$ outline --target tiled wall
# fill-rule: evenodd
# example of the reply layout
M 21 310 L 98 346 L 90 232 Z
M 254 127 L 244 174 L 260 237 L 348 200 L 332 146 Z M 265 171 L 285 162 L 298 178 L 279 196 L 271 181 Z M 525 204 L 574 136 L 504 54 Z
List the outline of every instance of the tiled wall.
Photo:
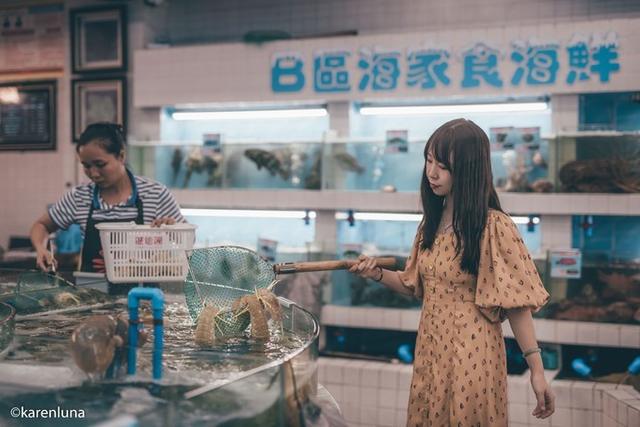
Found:
M 374 33 L 466 28 L 520 23 L 561 22 L 567 21 L 636 16 L 640 14 L 640 2 L 633 0 L 610 0 L 605 2 L 598 0 L 539 0 L 535 1 L 519 0 L 461 0 L 441 2 L 414 0 L 274 0 L 267 2 L 260 0 L 243 0 L 240 5 L 236 0 L 192 0 L 187 2 L 169 1 L 162 6 L 168 11 L 167 29 L 159 34 L 164 40 L 176 43 L 189 43 L 214 40 L 221 41 L 240 40 L 246 32 L 254 30 L 281 30 L 296 36 L 304 36 L 321 33 L 333 33 L 348 30 L 358 30 L 360 34 Z
M 640 349 L 640 326 L 609 323 L 587 322 L 535 318 L 534 323 L 537 339 L 542 342 L 549 343 L 558 343 L 570 345 L 594 345 L 610 347 L 619 347 Z M 416 331 L 420 316 L 420 310 L 416 310 L 370 307 L 356 307 L 333 305 L 325 305 L 322 309 L 322 319 L 323 325 L 376 329 L 407 331 Z M 514 336 L 508 321 L 502 324 L 504 337 L 510 337 Z
M 539 425 L 553 427 L 616 427 L 640 425 L 640 394 L 630 386 L 621 386 L 617 388 L 614 384 L 604 384 L 589 382 L 558 380 L 552 380 L 556 371 L 547 371 L 547 376 L 556 395 L 556 412 L 546 420 L 537 420 L 531 414 L 535 406 L 535 397 L 531 389 L 528 374 L 508 377 L 509 423 L 511 427 L 535 426 Z M 326 387 L 336 400 L 349 426 L 356 427 L 388 427 L 405 425 L 411 378 L 412 365 L 405 365 L 335 358 L 319 358 L 319 382 Z

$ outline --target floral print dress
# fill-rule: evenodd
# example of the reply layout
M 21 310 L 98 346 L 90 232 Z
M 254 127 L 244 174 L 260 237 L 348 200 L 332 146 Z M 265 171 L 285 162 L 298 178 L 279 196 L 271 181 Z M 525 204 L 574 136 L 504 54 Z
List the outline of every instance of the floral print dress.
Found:
M 534 264 L 515 225 L 509 216 L 499 211 L 490 210 L 481 243 L 481 257 L 477 276 L 461 271 L 459 264 L 459 258 L 455 258 L 455 236 L 453 232 L 438 235 L 431 250 L 420 250 L 418 235 L 405 269 L 400 275 L 402 281 L 423 303 L 416 345 L 407 421 L 407 426 L 507 426 L 507 380 L 505 351 L 501 325 L 508 309 L 527 306 L 537 311 L 550 298 L 541 281 Z

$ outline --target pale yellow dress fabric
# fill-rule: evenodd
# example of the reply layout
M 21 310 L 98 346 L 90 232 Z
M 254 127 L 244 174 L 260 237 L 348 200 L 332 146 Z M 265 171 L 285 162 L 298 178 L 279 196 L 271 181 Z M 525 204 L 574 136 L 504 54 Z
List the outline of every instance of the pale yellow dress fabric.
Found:
M 455 236 L 452 232 L 437 236 L 432 249 L 420 251 L 418 235 L 404 272 L 399 273 L 403 283 L 413 291 L 415 296 L 422 299 L 423 304 L 416 345 L 407 421 L 407 426 L 467 426 L 498 427 L 507 425 L 507 395 L 505 350 L 500 321 L 504 319 L 506 309 L 526 306 L 536 310 L 546 303 L 549 297 L 542 283 L 532 260 L 515 225 L 508 215 L 490 209 L 481 244 L 481 256 L 478 275 L 474 276 L 462 271 L 455 255 Z

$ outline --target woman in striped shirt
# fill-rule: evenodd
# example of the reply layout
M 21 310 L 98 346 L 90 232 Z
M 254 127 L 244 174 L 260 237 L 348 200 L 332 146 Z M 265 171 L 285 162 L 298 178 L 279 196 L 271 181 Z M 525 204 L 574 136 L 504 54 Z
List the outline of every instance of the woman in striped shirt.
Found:
M 135 175 L 125 166 L 125 142 L 122 127 L 111 123 L 95 123 L 88 126 L 80 137 L 76 147 L 76 151 L 87 176 L 92 182 L 88 184 L 77 186 L 67 193 L 33 224 L 30 234 L 32 243 L 37 253 L 36 263 L 39 268 L 46 270 L 54 266 L 55 261 L 46 249 L 46 239 L 49 234 L 59 229 L 65 229 L 74 223 L 79 224 L 83 232 L 83 244 L 81 260 L 81 272 L 104 272 L 104 262 L 98 231 L 95 224 L 105 222 L 128 222 L 133 221 L 138 224 L 150 224 L 154 226 L 184 222 L 178 204 L 165 186 L 157 182 Z

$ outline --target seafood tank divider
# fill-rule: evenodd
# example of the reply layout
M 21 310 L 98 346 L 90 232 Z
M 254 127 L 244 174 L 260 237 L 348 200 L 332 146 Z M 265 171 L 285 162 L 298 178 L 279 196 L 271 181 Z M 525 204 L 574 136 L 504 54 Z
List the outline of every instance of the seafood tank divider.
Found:
M 312 399 L 317 390 L 318 323 L 311 314 L 290 301 L 280 298 L 283 314 L 283 325 L 265 341 L 253 340 L 246 336 L 230 338 L 211 347 L 198 346 L 193 341 L 194 327 L 186 306 L 179 284 L 161 284 L 165 292 L 165 336 L 162 380 L 152 382 L 152 346 L 146 345 L 139 350 L 137 375 L 111 380 L 89 379 L 74 365 L 68 349 L 70 335 L 74 328 L 89 316 L 122 312 L 126 311 L 126 302 L 92 289 L 66 287 L 53 294 L 50 288 L 38 298 L 31 294 L 32 305 L 27 306 L 29 315 L 21 315 L 19 309 L 15 321 L 14 337 L 0 361 L 0 424 L 11 426 L 28 425 L 29 420 L 9 417 L 9 409 L 17 405 L 27 408 L 55 408 L 83 410 L 83 417 L 47 420 L 48 425 L 66 425 L 89 426 L 106 420 L 127 417 L 136 421 L 140 426 L 165 426 L 218 425 L 225 426 L 298 425 L 301 412 L 311 413 Z M 0 271 L 0 294 L 7 302 L 15 301 L 15 272 Z M 66 304 L 62 311 L 54 301 L 56 296 L 63 292 L 72 295 L 60 300 Z M 210 387 L 205 393 L 201 387 Z

